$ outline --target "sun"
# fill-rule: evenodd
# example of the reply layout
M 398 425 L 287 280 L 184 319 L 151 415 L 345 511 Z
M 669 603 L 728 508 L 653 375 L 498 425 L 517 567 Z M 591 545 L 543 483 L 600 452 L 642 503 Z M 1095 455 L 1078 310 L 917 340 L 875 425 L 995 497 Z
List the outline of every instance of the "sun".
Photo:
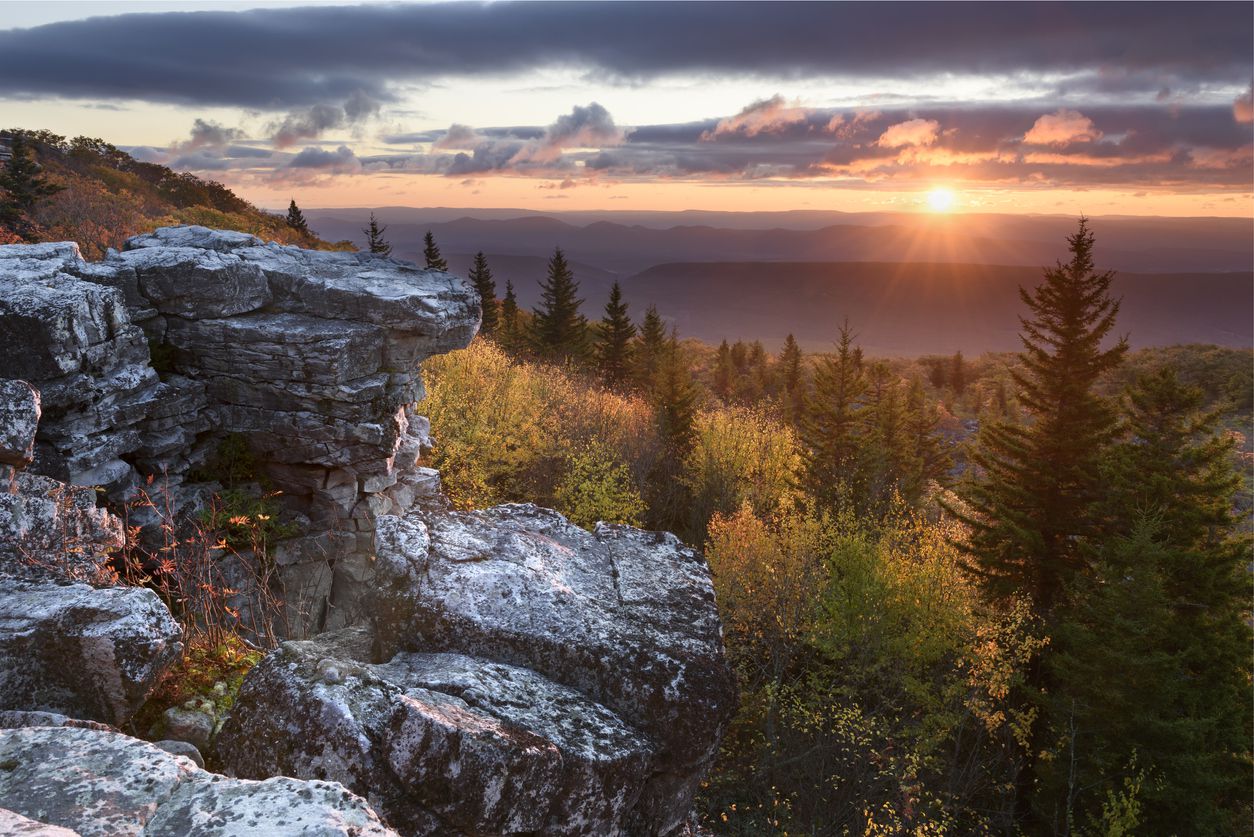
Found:
M 946 212 L 953 208 L 956 198 L 955 193 L 950 189 L 942 187 L 938 187 L 929 192 L 927 198 L 928 204 L 933 212 Z

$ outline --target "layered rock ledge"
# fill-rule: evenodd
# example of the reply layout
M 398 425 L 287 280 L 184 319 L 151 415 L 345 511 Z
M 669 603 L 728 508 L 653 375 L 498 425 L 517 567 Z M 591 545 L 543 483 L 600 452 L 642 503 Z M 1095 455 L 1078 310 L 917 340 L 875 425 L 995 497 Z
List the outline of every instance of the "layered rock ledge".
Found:
M 553 511 L 517 504 L 474 512 L 452 511 L 440 493 L 438 474 L 419 460 L 432 441 L 420 413 L 422 359 L 467 344 L 479 324 L 479 299 L 463 279 L 367 254 L 321 253 L 264 243 L 244 233 L 180 226 L 137 237 L 99 263 L 85 263 L 72 243 L 0 247 L 0 361 L 15 380 L 0 385 L 0 608 L 0 824 L 50 833 L 265 834 L 542 835 L 674 835 L 683 831 L 700 781 L 711 764 L 736 702 L 707 567 L 701 556 L 669 535 L 604 524 L 586 532 Z M 286 609 L 285 643 L 250 671 L 223 726 L 196 738 L 232 776 L 205 773 L 181 754 L 200 755 L 184 741 L 147 745 L 100 724 L 125 724 L 177 650 L 181 635 L 164 604 L 144 588 L 111 587 L 110 556 L 122 542 L 122 523 L 96 501 L 120 512 L 140 491 L 161 491 L 166 514 L 191 517 L 215 490 L 212 463 L 230 446 L 243 449 L 280 496 L 283 520 L 296 534 L 251 557 L 272 564 Z M 142 509 L 127 521 L 142 532 L 169 526 L 169 518 L 144 519 Z

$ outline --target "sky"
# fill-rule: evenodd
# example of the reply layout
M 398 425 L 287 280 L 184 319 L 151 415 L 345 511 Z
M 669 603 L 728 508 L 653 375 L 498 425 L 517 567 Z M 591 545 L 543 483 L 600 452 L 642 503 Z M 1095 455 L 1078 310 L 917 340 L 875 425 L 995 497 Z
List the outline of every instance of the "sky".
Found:
M 221 181 L 260 206 L 392 206 L 515 207 L 546 210 L 631 209 L 810 210 L 1254 216 L 1254 3 L 567 3 L 17 2 L 0 1 L 0 125 L 100 137 L 145 159 Z

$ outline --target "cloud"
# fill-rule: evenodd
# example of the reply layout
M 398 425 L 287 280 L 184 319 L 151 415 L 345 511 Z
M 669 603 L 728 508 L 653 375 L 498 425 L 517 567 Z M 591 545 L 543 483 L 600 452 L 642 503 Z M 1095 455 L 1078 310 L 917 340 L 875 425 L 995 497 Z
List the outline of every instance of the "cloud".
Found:
M 736 74 L 776 79 L 821 78 L 922 80 L 938 74 L 1062 76 L 1073 89 L 1139 91 L 1151 97 L 1163 87 L 1182 91 L 1215 84 L 1248 84 L 1253 55 L 1254 4 L 1245 3 L 1186 4 L 1170 2 L 1139 5 L 1132 16 L 1123 4 L 916 4 L 907 16 L 894 4 L 796 4 L 783 13 L 774 3 L 749 2 L 721 5 L 715 14 L 703 3 L 651 4 L 646 14 L 630 3 L 507 3 L 373 4 L 98 16 L 0 32 L 0 95 L 124 99 L 231 106 L 278 112 L 349 100 L 359 92 L 374 101 L 393 101 L 397 84 L 427 85 L 445 78 L 498 76 L 555 66 L 581 68 L 609 80 L 639 80 L 671 75 Z
M 1073 143 L 1092 142 L 1102 138 L 1103 133 L 1095 127 L 1091 119 L 1074 110 L 1063 108 L 1051 114 L 1041 115 L 1024 137 L 1024 142 L 1036 145 L 1066 146 Z
M 1247 91 L 1235 100 L 1233 106 L 1233 114 L 1235 119 L 1238 123 L 1245 124 L 1254 123 L 1254 84 Z
M 198 118 L 194 120 L 189 139 L 181 143 L 177 144 L 177 148 L 187 151 L 208 147 L 216 148 L 221 147 L 244 137 L 244 132 L 237 128 L 226 127 L 216 123 Z
M 325 103 L 318 103 L 306 109 L 291 112 L 283 119 L 272 122 L 269 127 L 273 143 L 280 148 L 290 147 L 304 140 L 315 139 L 327 131 L 358 123 L 377 114 L 380 108 L 378 102 L 359 90 L 354 92 L 342 106 Z
M 935 119 L 929 119 L 916 118 L 892 125 L 884 131 L 876 142 L 878 146 L 885 148 L 900 148 L 906 146 L 929 146 L 936 142 L 940 125 Z
M 824 130 L 840 139 L 849 140 L 854 138 L 862 130 L 881 117 L 879 110 L 858 111 L 851 117 L 847 117 L 843 114 L 837 113 L 830 118 Z
M 287 162 L 286 169 L 311 169 L 337 173 L 350 173 L 362 170 L 362 164 L 354 152 L 345 145 L 341 145 L 334 151 L 329 151 L 315 147 L 306 147 Z
M 434 142 L 432 146 L 435 149 L 460 150 L 472 150 L 479 145 L 485 142 L 485 138 L 477 133 L 474 129 L 469 126 L 454 123 L 443 136 Z M 389 138 L 389 142 L 394 141 Z
M 593 102 L 586 106 L 574 106 L 571 112 L 558 117 L 548 128 L 540 143 L 543 148 L 552 149 L 561 149 L 573 147 L 597 147 L 619 145 L 623 140 L 625 135 L 623 130 L 616 126 L 612 117 L 600 103 Z
M 723 136 L 733 136 L 754 137 L 763 133 L 778 133 L 789 127 L 807 122 L 811 111 L 796 104 L 790 106 L 781 95 L 777 94 L 767 99 L 760 100 L 751 104 L 734 116 L 720 120 L 713 129 L 702 134 L 701 139 L 707 142 Z

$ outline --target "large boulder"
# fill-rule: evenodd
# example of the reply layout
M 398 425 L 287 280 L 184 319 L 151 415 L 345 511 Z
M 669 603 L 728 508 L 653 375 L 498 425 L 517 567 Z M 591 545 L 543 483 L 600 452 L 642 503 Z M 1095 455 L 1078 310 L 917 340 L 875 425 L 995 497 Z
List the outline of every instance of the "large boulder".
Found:
M 53 579 L 99 583 L 107 581 L 111 575 L 106 563 L 111 552 L 123 546 L 125 540 L 122 520 L 96 505 L 96 492 L 90 488 L 70 485 L 45 477 L 20 471 L 8 484 L 0 486 L 0 576 L 39 580 Z
M 153 837 L 229 836 L 306 837 L 395 837 L 363 800 L 334 783 L 277 778 L 261 782 L 232 779 L 204 771 L 188 759 L 171 754 L 155 746 L 115 732 L 79 728 L 31 727 L 0 731 L 0 808 L 32 821 L 70 831 L 29 831 L 33 834 L 77 833 L 83 837 L 122 837 L 126 835 Z
M 155 593 L 144 588 L 122 587 L 98 589 L 82 584 L 35 583 L 5 577 L 0 588 L 0 709 L 45 711 L 117 725 L 125 724 L 141 706 L 159 676 L 179 657 L 182 631 Z
M 603 525 L 590 534 L 553 512 L 524 504 L 474 512 L 427 509 L 404 518 L 385 516 L 378 520 L 372 631 L 321 637 L 313 643 L 289 643 L 251 672 L 217 742 L 219 757 L 240 776 L 291 775 L 334 779 L 367 796 L 396 825 L 409 833 L 533 831 L 549 834 L 667 834 L 681 827 L 735 705 L 734 683 L 724 653 L 708 569 L 703 560 L 671 535 Z

